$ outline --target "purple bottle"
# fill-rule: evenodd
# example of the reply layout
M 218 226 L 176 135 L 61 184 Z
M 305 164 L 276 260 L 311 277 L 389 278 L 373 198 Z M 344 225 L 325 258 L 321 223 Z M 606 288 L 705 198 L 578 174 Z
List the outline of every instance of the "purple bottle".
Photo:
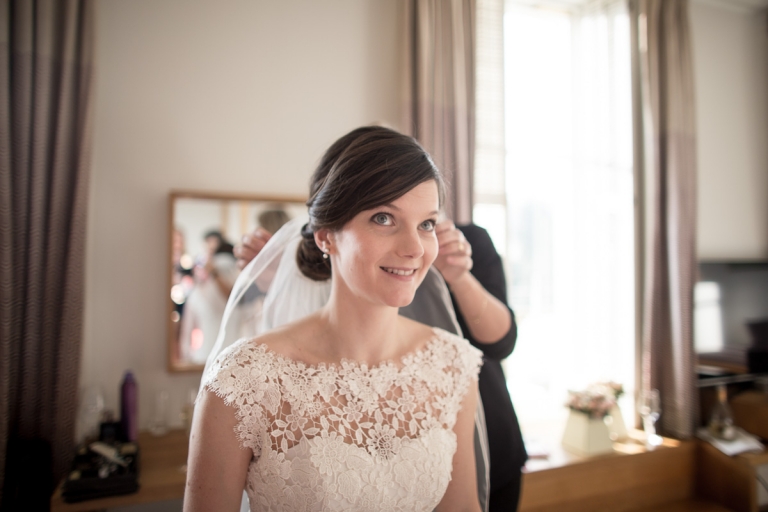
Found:
M 124 440 L 130 442 L 136 442 L 138 438 L 138 419 L 137 415 L 138 399 L 138 394 L 137 383 L 131 371 L 126 371 L 121 388 L 121 427 Z

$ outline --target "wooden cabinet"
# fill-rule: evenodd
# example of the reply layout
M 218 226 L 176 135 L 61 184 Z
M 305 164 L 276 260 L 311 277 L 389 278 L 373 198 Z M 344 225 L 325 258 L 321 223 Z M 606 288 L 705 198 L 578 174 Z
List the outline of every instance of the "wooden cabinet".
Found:
M 758 479 L 758 471 L 762 471 L 764 475 L 768 465 L 768 452 L 754 453 L 747 453 L 729 457 L 707 442 L 699 441 L 697 449 L 697 491 L 699 495 L 737 512 L 757 512 L 761 510 L 768 510 L 768 496 Z
M 745 430 L 763 439 L 768 439 L 768 393 L 761 392 L 756 390 L 749 390 L 740 393 L 734 396 L 730 400 L 730 406 L 732 410 L 735 424 L 741 427 Z
M 654 450 L 647 451 L 642 441 L 643 433 L 631 431 L 632 438 L 626 442 L 614 443 L 614 453 L 591 457 L 578 457 L 554 448 L 548 459 L 540 461 L 532 460 L 526 465 L 519 512 L 630 512 L 727 512 L 728 509 L 716 503 L 701 499 L 696 493 L 697 440 L 681 441 L 664 438 L 663 444 Z
M 110 508 L 149 503 L 182 498 L 184 494 L 186 475 L 185 471 L 188 449 L 188 439 L 184 430 L 174 430 L 163 436 L 157 437 L 142 431 L 139 436 L 139 444 L 141 448 L 139 478 L 140 489 L 137 493 L 72 503 L 64 502 L 61 495 L 61 484 L 56 490 L 51 500 L 51 512 L 85 512 L 102 510 Z

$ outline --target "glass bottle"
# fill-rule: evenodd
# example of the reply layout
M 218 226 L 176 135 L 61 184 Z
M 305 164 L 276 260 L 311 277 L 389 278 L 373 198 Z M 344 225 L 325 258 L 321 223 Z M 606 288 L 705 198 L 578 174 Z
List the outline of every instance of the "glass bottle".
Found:
M 121 421 L 122 435 L 124 440 L 130 442 L 136 442 L 138 439 L 138 410 L 138 386 L 132 372 L 129 371 L 125 374 L 121 388 Z
M 733 440 L 736 435 L 733 419 L 733 414 L 728 404 L 727 389 L 726 384 L 721 384 L 717 386 L 717 400 L 710 417 L 708 428 L 711 435 L 716 438 L 724 440 Z

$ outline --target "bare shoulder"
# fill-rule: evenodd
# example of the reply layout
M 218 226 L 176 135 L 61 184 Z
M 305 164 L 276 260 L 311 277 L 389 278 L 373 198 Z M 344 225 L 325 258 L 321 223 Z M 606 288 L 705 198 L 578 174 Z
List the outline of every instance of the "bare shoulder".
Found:
M 416 344 L 420 339 L 423 343 L 427 343 L 436 337 L 453 342 L 462 344 L 465 343 L 470 343 L 462 337 L 439 327 L 434 327 L 400 315 L 399 319 L 401 332 L 405 333 L 406 337 L 410 336 Z
M 297 321 L 273 329 L 265 333 L 248 340 L 248 344 L 252 346 L 264 345 L 271 352 L 292 359 L 301 359 L 300 356 L 306 352 L 307 347 L 315 337 L 319 323 L 318 319 L 319 315 L 315 313 Z
M 440 350 L 452 354 L 458 355 L 460 360 L 472 371 L 482 365 L 483 353 L 472 345 L 466 338 L 437 327 L 433 327 L 411 320 L 404 318 L 410 324 L 414 338 L 414 346 L 419 346 L 419 343 L 426 344 L 435 339 L 439 341 Z M 404 322 L 403 326 L 408 326 Z
M 435 328 L 430 326 L 403 316 L 399 314 L 398 318 L 399 326 L 399 331 L 403 334 L 402 338 L 406 346 L 404 347 L 406 352 L 425 347 L 435 336 Z

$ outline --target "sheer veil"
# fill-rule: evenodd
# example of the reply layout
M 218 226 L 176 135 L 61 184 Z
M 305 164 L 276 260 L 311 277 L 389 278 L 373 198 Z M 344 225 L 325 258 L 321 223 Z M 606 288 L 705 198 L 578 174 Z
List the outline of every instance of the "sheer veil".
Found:
M 236 340 L 243 338 L 251 338 L 272 329 L 304 317 L 320 309 L 327 301 L 330 295 L 330 281 L 315 281 L 303 275 L 296 264 L 296 251 L 301 239 L 301 228 L 308 220 L 306 215 L 290 221 L 277 231 L 256 257 L 245 267 L 236 280 L 229 297 L 215 344 L 207 358 L 203 378 L 203 383 L 217 356 Z M 401 315 L 459 335 L 461 331 L 455 316 L 449 292 L 440 273 L 432 266 L 417 290 L 412 303 L 400 309 Z
M 266 331 L 311 314 L 327 302 L 330 292 L 330 281 L 322 282 L 313 281 L 301 274 L 295 262 L 296 250 L 301 239 L 301 228 L 308 220 L 305 215 L 288 222 L 276 232 L 258 255 L 245 267 L 236 280 L 226 306 L 216 342 L 207 358 L 203 378 L 204 383 L 210 368 L 218 355 L 232 344 L 231 340 L 253 337 Z

